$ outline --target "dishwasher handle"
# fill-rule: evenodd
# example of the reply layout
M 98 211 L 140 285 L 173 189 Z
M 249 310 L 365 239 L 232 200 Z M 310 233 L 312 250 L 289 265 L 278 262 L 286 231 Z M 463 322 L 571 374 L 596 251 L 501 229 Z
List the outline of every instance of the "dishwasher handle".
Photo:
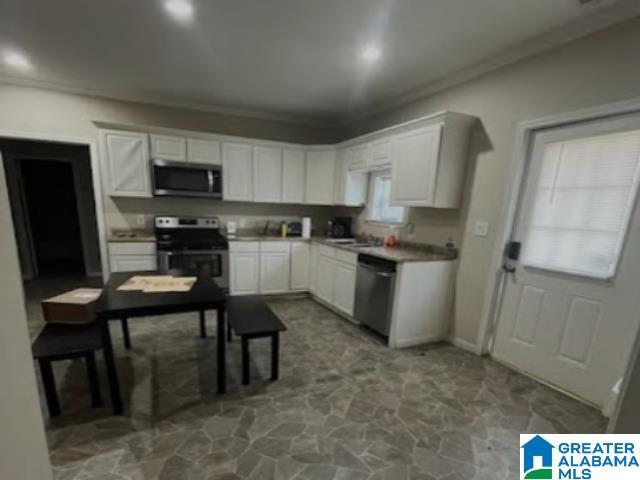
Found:
M 394 273 L 391 273 L 379 270 L 368 265 L 363 263 L 359 263 L 358 266 L 363 269 L 369 271 L 373 273 L 377 276 L 388 278 L 389 278 L 393 277 Z

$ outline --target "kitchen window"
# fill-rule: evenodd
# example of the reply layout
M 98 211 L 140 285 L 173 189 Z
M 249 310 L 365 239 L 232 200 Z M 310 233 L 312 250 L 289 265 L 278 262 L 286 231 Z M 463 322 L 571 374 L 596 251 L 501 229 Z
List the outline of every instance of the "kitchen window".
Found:
M 370 175 L 368 211 L 367 220 L 371 222 L 375 222 L 391 224 L 405 224 L 407 217 L 407 210 L 405 207 L 391 206 L 390 198 L 391 188 L 391 173 L 388 169 L 380 172 L 375 172 Z

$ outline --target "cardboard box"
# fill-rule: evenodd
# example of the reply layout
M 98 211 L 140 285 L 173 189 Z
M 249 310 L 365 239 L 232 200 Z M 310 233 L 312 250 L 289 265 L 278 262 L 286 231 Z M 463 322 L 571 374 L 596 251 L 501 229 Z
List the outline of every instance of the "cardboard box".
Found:
M 43 313 L 45 321 L 50 323 L 83 324 L 94 322 L 94 309 L 95 303 L 102 291 L 101 289 L 87 288 L 80 288 L 43 300 L 42 303 Z

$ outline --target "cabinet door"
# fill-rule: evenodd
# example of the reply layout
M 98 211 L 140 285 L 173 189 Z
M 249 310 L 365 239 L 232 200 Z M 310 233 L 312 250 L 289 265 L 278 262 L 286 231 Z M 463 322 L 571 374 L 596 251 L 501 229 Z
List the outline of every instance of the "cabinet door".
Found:
M 334 205 L 345 205 L 345 190 L 346 178 L 352 155 L 351 149 L 347 148 L 344 148 L 337 151 L 335 167 L 334 199 Z
M 260 258 L 260 293 L 264 294 L 277 293 L 283 293 L 289 291 L 289 253 L 261 253 Z
M 317 265 L 317 274 L 316 295 L 329 304 L 333 304 L 333 298 L 334 290 L 333 286 L 334 282 L 334 268 L 335 260 L 323 255 L 319 255 Z
M 325 150 L 321 151 L 311 151 L 307 152 L 306 161 L 306 203 L 310 204 L 327 205 L 332 205 L 334 198 L 335 166 L 336 154 L 334 150 Z
M 282 151 L 278 148 L 260 146 L 253 149 L 253 174 L 254 180 L 253 199 L 257 202 L 267 202 L 274 203 L 281 202 L 282 194 Z
M 394 157 L 392 164 L 391 191 L 391 204 L 399 206 L 421 206 L 426 207 L 433 206 L 442 126 L 438 124 L 400 135 L 395 138 Z
M 157 261 L 156 256 L 150 255 L 110 255 L 110 269 L 112 273 L 117 272 L 148 271 L 157 270 Z
M 251 146 L 243 144 L 228 143 L 224 143 L 222 148 L 223 162 L 223 200 L 248 201 L 253 200 L 253 184 L 252 151 Z
M 370 167 L 375 169 L 389 167 L 391 166 L 392 152 L 392 142 L 390 138 L 384 138 L 371 142 L 369 146 L 369 161 L 368 163 Z
M 355 298 L 356 276 L 356 269 L 354 266 L 340 262 L 335 262 L 334 268 L 333 285 L 334 289 L 333 294 L 333 305 L 342 312 L 353 317 L 354 302 Z
M 282 158 L 283 166 L 282 189 L 282 201 L 288 203 L 303 203 L 305 194 L 305 155 L 304 151 L 298 150 L 292 150 L 284 149 Z
M 235 253 L 230 255 L 230 291 L 232 295 L 246 295 L 258 293 L 259 263 L 259 253 Z
M 310 265 L 311 249 L 309 243 L 293 242 L 291 246 L 291 265 L 290 284 L 291 290 L 300 290 L 304 291 L 309 289 L 310 271 Z
M 187 157 L 189 162 L 206 164 L 221 165 L 221 159 L 220 142 L 214 141 L 195 139 L 187 139 Z
M 129 197 L 151 197 L 149 165 L 149 158 L 148 135 L 140 133 L 121 131 L 108 131 L 102 130 L 100 134 L 103 155 L 108 171 L 108 188 L 110 196 Z
M 158 159 L 172 161 L 187 161 L 187 148 L 186 139 L 181 137 L 151 134 L 150 136 L 151 148 L 151 157 L 154 159 Z
M 318 246 L 315 244 L 311 244 L 311 253 L 309 275 L 309 289 L 311 293 L 316 293 L 317 289 L 317 266 L 319 257 L 318 252 Z
M 368 154 L 368 144 L 367 144 L 351 147 L 351 153 L 350 169 L 366 169 L 368 165 L 367 166 Z

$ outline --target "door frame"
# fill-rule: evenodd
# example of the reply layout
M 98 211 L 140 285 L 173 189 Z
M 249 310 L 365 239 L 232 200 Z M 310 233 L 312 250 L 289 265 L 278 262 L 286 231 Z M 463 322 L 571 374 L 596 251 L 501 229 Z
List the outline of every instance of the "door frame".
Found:
M 109 272 L 106 235 L 106 226 L 103 197 L 102 180 L 100 164 L 100 159 L 97 146 L 97 140 L 83 137 L 11 130 L 4 130 L 0 129 L 0 137 L 20 140 L 41 141 L 87 146 L 89 150 L 91 166 L 92 181 L 98 233 L 100 260 L 102 271 L 102 277 L 105 282 L 108 278 Z M 3 172 L 0 181 L 6 182 L 6 178 Z

